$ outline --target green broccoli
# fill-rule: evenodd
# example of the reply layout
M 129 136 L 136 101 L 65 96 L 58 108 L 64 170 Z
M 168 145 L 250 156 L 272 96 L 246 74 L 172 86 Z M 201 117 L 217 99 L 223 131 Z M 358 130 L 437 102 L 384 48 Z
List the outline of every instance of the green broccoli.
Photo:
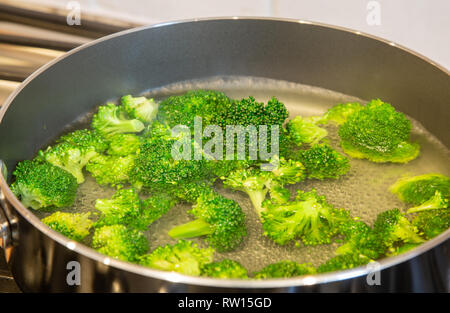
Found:
M 42 219 L 41 221 L 52 229 L 71 239 L 75 241 L 81 242 L 85 237 L 89 235 L 89 231 L 92 225 L 93 225 L 93 221 L 89 219 L 91 213 L 68 213 L 58 211 Z
M 299 190 L 297 195 L 294 201 L 280 204 L 269 200 L 264 202 L 265 211 L 262 212 L 262 218 L 264 233 L 278 244 L 283 245 L 298 238 L 306 245 L 314 245 L 330 243 L 332 237 L 339 232 L 340 225 L 349 219 L 348 211 L 336 209 L 326 201 L 325 196 L 319 196 L 315 190 L 308 192 Z
M 374 224 L 374 230 L 383 240 L 387 250 L 392 252 L 395 248 L 397 246 L 403 243 L 410 243 L 414 244 L 421 243 L 425 241 L 421 236 L 419 229 L 409 222 L 409 221 L 399 209 L 392 209 L 378 214 L 377 218 Z
M 420 148 L 418 144 L 410 142 L 411 123 L 403 113 L 398 112 L 389 104 L 377 99 L 369 102 L 364 108 L 349 115 L 345 123 L 340 126 L 339 133 L 342 147 L 347 154 L 354 158 L 367 159 L 373 162 L 383 162 L 406 163 L 414 159 L 418 156 Z
M 197 244 L 190 241 L 179 240 L 177 244 L 171 245 L 159 246 L 149 254 L 142 256 L 139 264 L 164 271 L 172 271 L 188 275 L 197 276 L 201 275 L 201 270 L 204 265 L 212 262 L 214 250 L 213 248 L 208 248 L 204 249 L 198 248 Z
M 339 232 L 344 236 L 345 243 L 336 249 L 335 253 L 338 255 L 349 254 L 353 254 L 357 253 L 368 257 L 372 259 L 376 259 L 385 252 L 385 247 L 383 239 L 368 225 L 361 221 L 350 219 L 349 220 L 341 224 Z
M 158 110 L 158 106 L 153 99 L 148 99 L 145 97 L 133 97 L 130 95 L 126 95 L 121 98 L 121 103 L 124 109 L 128 114 L 132 118 L 136 119 L 144 123 L 148 123 L 152 122 L 155 118 Z
M 205 195 L 209 195 L 214 193 L 213 186 L 212 182 L 208 180 L 198 180 L 200 181 L 188 182 L 184 183 L 173 187 L 166 190 L 175 196 L 178 200 L 189 203 L 194 204 L 198 198 Z
M 419 231 L 423 234 L 426 239 L 431 239 L 445 231 L 450 227 L 450 210 L 446 209 L 439 209 L 441 210 L 436 210 L 419 212 L 412 220 L 413 225 L 417 227 Z
M 313 145 L 317 144 L 324 138 L 328 135 L 327 130 L 318 126 L 318 120 L 314 118 L 304 118 L 300 116 L 296 116 L 296 117 L 288 122 L 287 127 L 288 132 L 291 139 L 297 146 L 301 146 L 304 144 Z
M 434 196 L 436 191 L 439 191 L 444 199 L 450 199 L 450 177 L 439 174 L 429 173 L 431 174 L 427 174 L 411 177 L 407 177 L 399 179 L 390 187 L 390 191 L 399 197 L 403 202 L 410 203 L 414 205 L 420 205 Z
M 443 198 L 441 192 L 437 191 L 436 191 L 434 195 L 431 198 L 420 205 L 408 209 L 407 213 L 414 213 L 422 211 L 431 210 L 441 209 L 445 209 L 449 207 L 449 200 Z
M 196 203 L 190 212 L 196 219 L 190 222 L 172 228 L 169 232 L 170 236 L 177 239 L 183 239 L 203 236 L 207 235 L 207 241 L 220 252 L 230 251 L 236 248 L 242 241 L 246 234 L 245 215 L 239 205 L 234 201 L 226 198 L 218 194 L 207 194 L 199 197 Z
M 349 269 L 365 265 L 373 261 L 373 260 L 365 256 L 358 253 L 354 253 L 352 254 L 351 253 L 347 254 L 339 255 L 328 260 L 317 268 L 317 272 L 320 273 L 330 272 L 342 270 Z
M 408 244 L 403 244 L 392 249 L 385 255 L 389 256 L 393 256 L 401 254 L 411 250 L 419 246 L 421 244 L 406 243 Z
M 222 178 L 225 187 L 244 192 L 248 195 L 255 209 L 260 217 L 263 210 L 262 204 L 265 199 L 268 192 L 275 187 L 278 188 L 281 186 L 289 184 L 294 184 L 300 181 L 304 178 L 304 168 L 300 161 L 284 160 L 283 158 L 279 160 L 278 167 L 271 171 L 264 171 L 254 168 L 244 169 L 240 169 L 229 174 L 229 176 Z
M 177 199 L 164 193 L 158 193 L 142 201 L 142 218 L 148 226 L 160 218 L 165 214 L 177 203 Z
M 142 131 L 145 127 L 143 123 L 137 119 L 130 119 L 123 108 L 112 103 L 107 103 L 106 105 L 100 106 L 97 113 L 93 115 L 92 123 L 92 127 L 101 134 L 106 137 L 116 134 L 121 133 L 137 133 Z
M 321 122 L 326 124 L 331 121 L 339 125 L 344 124 L 347 120 L 348 117 L 354 113 L 359 111 L 364 108 L 360 103 L 356 102 L 351 102 L 345 103 L 338 104 L 329 109 L 324 115 L 321 119 Z
M 98 184 L 103 185 L 110 184 L 108 185 L 114 186 L 128 182 L 130 173 L 134 167 L 134 164 L 136 157 L 135 155 L 119 156 L 113 156 L 99 155 L 94 158 L 86 165 L 86 169 L 96 180 Z
M 287 278 L 300 276 L 305 275 L 311 275 L 316 273 L 316 269 L 309 263 L 305 263 L 301 264 L 293 261 L 284 260 L 286 261 L 282 261 L 268 265 L 259 271 L 254 273 L 254 278 L 258 279 L 281 278 Z
M 107 140 L 95 130 L 81 129 L 82 130 L 77 130 L 62 136 L 56 141 L 59 143 L 66 143 L 70 145 L 85 149 L 92 149 L 99 153 L 103 153 L 107 149 L 109 145 Z
M 228 259 L 225 259 L 219 262 L 214 262 L 205 264 L 201 269 L 201 276 L 205 276 L 214 278 L 227 279 L 248 279 L 248 272 L 239 262 Z
M 123 156 L 127 156 L 131 154 L 135 154 L 138 153 L 141 143 L 141 138 L 133 134 L 117 134 L 109 137 L 109 147 L 107 151 L 108 155 Z
M 124 261 L 137 262 L 143 254 L 144 255 L 148 250 L 148 242 L 143 233 L 137 230 L 128 228 L 123 225 L 112 225 L 108 226 L 103 226 L 99 228 L 96 228 L 93 236 L 92 243 L 93 248 L 104 254 Z
M 348 159 L 346 157 L 339 153 L 327 144 L 317 144 L 319 145 L 314 145 L 309 149 L 300 151 L 298 159 L 305 167 L 308 178 L 323 179 L 331 178 L 336 179 L 347 173 L 350 167 Z
M 122 224 L 128 227 L 144 231 L 146 230 L 149 224 L 143 217 L 143 213 L 141 201 L 138 194 L 133 188 L 129 189 L 125 189 L 119 188 L 110 199 L 96 199 L 95 209 L 101 212 L 101 215 L 96 223 L 96 227 L 108 225 Z
M 30 207 L 37 210 L 49 207 L 64 207 L 72 205 L 75 199 L 78 185 L 75 177 L 68 172 L 47 162 L 42 162 L 38 160 L 26 160 L 19 163 L 13 173 L 16 177 L 15 181 L 11 186 L 12 191 L 21 201 L 25 207 Z

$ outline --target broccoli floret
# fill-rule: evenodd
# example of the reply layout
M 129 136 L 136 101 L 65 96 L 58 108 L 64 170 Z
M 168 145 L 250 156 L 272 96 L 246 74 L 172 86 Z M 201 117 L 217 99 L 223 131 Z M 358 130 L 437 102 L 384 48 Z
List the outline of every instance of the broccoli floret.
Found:
M 389 104 L 377 99 L 370 102 L 362 109 L 348 116 L 347 121 L 339 127 L 339 134 L 342 147 L 347 154 L 354 158 L 367 159 L 373 162 L 383 162 L 406 163 L 414 159 L 418 156 L 420 148 L 418 144 L 410 142 L 411 123 L 403 113 L 398 112 Z
M 152 223 L 157 220 L 170 210 L 178 201 L 173 197 L 163 193 L 158 193 L 142 201 L 142 210 L 143 212 L 141 217 L 147 225 L 153 224 Z
M 101 212 L 99 219 L 96 223 L 96 227 L 107 225 L 121 224 L 130 228 L 134 228 L 140 230 L 145 231 L 150 223 L 143 218 L 143 213 L 141 201 L 137 193 L 133 188 L 129 189 L 125 189 L 119 188 L 110 199 L 96 199 L 95 209 Z
M 248 278 L 248 272 L 239 262 L 228 259 L 225 259 L 219 262 L 214 262 L 205 264 L 201 269 L 201 276 L 206 276 L 214 278 L 227 279 L 244 279 Z
M 329 109 L 324 115 L 321 120 L 322 123 L 327 123 L 331 121 L 339 125 L 340 125 L 344 124 L 349 116 L 356 112 L 357 112 L 363 108 L 365 108 L 359 103 L 355 102 L 351 102 L 349 103 L 344 103 L 338 104 Z
M 292 140 L 297 146 L 301 146 L 304 144 L 313 145 L 317 144 L 324 138 L 328 135 L 327 130 L 318 126 L 318 120 L 313 118 L 304 118 L 300 116 L 296 116 L 295 118 L 289 121 L 287 125 L 287 129 Z
M 158 246 L 153 252 L 144 256 L 140 259 L 140 264 L 146 266 L 160 270 L 177 272 L 188 275 L 197 276 L 201 275 L 201 268 L 206 264 L 212 262 L 214 250 L 213 248 L 208 248 L 204 249 L 198 248 L 197 244 L 190 241 L 179 240 L 179 242 L 173 245 Z
M 105 226 L 95 229 L 92 241 L 92 246 L 100 252 L 111 257 L 130 262 L 137 262 L 141 256 L 148 252 L 148 242 L 143 233 L 137 230 L 129 228 L 123 225 L 112 225 L 110 226 Z
M 213 194 L 214 192 L 211 181 L 205 181 L 197 181 L 184 183 L 168 189 L 176 198 L 182 201 L 189 203 L 194 204 L 199 197 Z
M 349 269 L 368 264 L 369 262 L 373 261 L 373 260 L 363 255 L 356 253 L 352 254 L 347 254 L 339 255 L 328 260 L 322 264 L 318 267 L 317 272 L 320 273 L 330 272 L 342 270 Z
M 412 208 L 408 209 L 407 213 L 412 213 L 429 210 L 444 209 L 449 207 L 449 200 L 442 197 L 442 195 L 440 191 L 436 191 L 434 195 L 431 198 L 420 205 Z
M 400 246 L 398 246 L 393 249 L 387 253 L 387 256 L 393 256 L 401 254 L 413 249 L 419 246 L 421 244 L 406 243 L 408 244 L 403 244 Z
M 349 254 L 353 254 L 357 253 L 368 257 L 372 259 L 376 259 L 385 252 L 385 247 L 383 239 L 379 237 L 377 233 L 375 233 L 371 227 L 361 221 L 351 219 L 341 224 L 339 232 L 345 237 L 345 243 L 336 249 L 335 253 L 338 255 Z
M 413 225 L 417 227 L 422 234 L 423 232 L 425 239 L 430 239 L 440 234 L 449 228 L 450 228 L 450 210 L 446 209 L 439 209 L 441 210 L 424 211 L 417 214 L 412 221 Z
M 19 163 L 13 173 L 16 178 L 15 182 L 10 186 L 12 190 L 21 201 L 25 207 L 30 207 L 36 210 L 49 207 L 64 207 L 72 205 L 75 199 L 78 185 L 75 177 L 66 171 L 47 162 L 42 162 L 38 160 L 27 160 Z
M 348 211 L 336 209 L 326 201 L 325 196 L 319 196 L 315 190 L 309 192 L 299 191 L 294 201 L 280 204 L 272 201 L 264 201 L 265 211 L 262 212 L 262 217 L 264 233 L 278 244 L 283 245 L 299 238 L 306 245 L 313 245 L 330 243 L 332 237 L 339 232 L 340 225 L 349 219 Z
M 233 172 L 228 176 L 222 178 L 225 187 L 244 192 L 248 195 L 255 209 L 260 217 L 263 210 L 262 204 L 265 199 L 267 194 L 272 188 L 279 188 L 284 185 L 290 184 L 294 184 L 300 181 L 304 178 L 304 167 L 300 162 L 289 160 L 280 159 L 277 168 L 271 171 L 264 171 L 255 168 L 241 169 Z
M 436 191 L 439 191 L 444 199 L 450 199 L 450 177 L 439 174 L 429 173 L 431 174 L 427 174 L 411 177 L 407 177 L 399 179 L 390 187 L 390 191 L 399 197 L 403 202 L 410 203 L 414 205 L 420 205 L 434 196 Z
M 108 155 L 122 156 L 126 156 L 137 153 L 139 149 L 141 142 L 141 138 L 133 134 L 117 134 L 109 137 L 109 147 L 107 151 Z
M 203 126 L 216 123 L 212 122 L 215 115 L 227 108 L 231 100 L 221 92 L 209 90 L 196 90 L 194 91 L 190 91 L 182 95 L 175 96 L 171 96 L 160 102 L 159 109 L 157 115 L 157 120 L 171 127 L 178 125 L 185 125 L 193 130 L 194 117 L 201 117 Z
M 392 209 L 378 214 L 377 218 L 374 224 L 374 231 L 384 240 L 384 244 L 389 251 L 394 251 L 395 247 L 405 243 L 411 243 L 415 244 L 424 242 L 424 239 L 420 235 L 418 228 L 413 225 L 409 221 L 399 209 Z
M 331 178 L 336 179 L 347 173 L 350 167 L 348 159 L 346 157 L 339 153 L 327 144 L 321 144 L 317 145 L 313 145 L 310 149 L 300 151 L 298 160 L 305 166 L 308 178 L 323 179 Z
M 130 119 L 127 115 L 123 108 L 116 105 L 112 103 L 109 103 L 104 106 L 100 106 L 97 113 L 93 116 L 92 123 L 92 127 L 97 131 L 104 136 L 109 136 L 120 133 L 137 133 L 142 131 L 145 127 L 143 123 L 137 119 Z
M 98 155 L 87 164 L 86 169 L 96 180 L 98 184 L 103 185 L 108 184 L 112 186 L 128 182 L 130 173 L 134 167 L 135 157 L 134 155 L 122 156 L 114 156 Z
M 65 143 L 88 150 L 88 149 L 92 149 L 99 153 L 103 152 L 107 149 L 109 145 L 107 140 L 95 130 L 81 129 L 83 130 L 77 130 L 73 132 L 67 134 L 60 137 L 57 142 L 60 143 Z
M 93 221 L 89 219 L 91 213 L 68 213 L 58 211 L 42 219 L 42 222 L 54 230 L 73 240 L 80 242 L 87 236 L 89 235 L 89 231 L 92 225 L 93 225 Z
M 196 219 L 185 224 L 174 227 L 169 232 L 170 236 L 177 239 L 183 239 L 203 236 L 207 235 L 207 241 L 220 252 L 230 251 L 236 248 L 242 241 L 246 234 L 245 215 L 239 205 L 234 201 L 226 198 L 218 194 L 209 194 L 200 196 L 190 212 Z
M 144 123 L 149 123 L 155 119 L 158 110 L 158 106 L 153 99 L 148 99 L 145 97 L 133 97 L 130 95 L 126 95 L 121 98 L 121 103 L 124 109 L 128 114 L 132 118 L 137 119 Z
M 153 123 L 154 128 L 147 138 L 146 137 L 140 147 L 140 151 L 136 158 L 130 177 L 133 184 L 138 187 L 144 187 L 152 191 L 167 190 L 168 186 L 180 185 L 197 180 L 204 177 L 207 173 L 208 169 L 206 165 L 206 160 L 202 160 L 186 159 L 182 158 L 178 160 L 173 157 L 172 150 L 174 144 L 178 139 L 171 136 L 169 128 Z M 193 142 L 191 147 L 193 152 Z
M 316 269 L 309 263 L 305 263 L 301 264 L 293 261 L 287 261 L 287 260 L 271 264 L 265 267 L 259 271 L 254 273 L 254 278 L 258 279 L 281 278 L 285 278 L 296 277 L 298 276 L 316 274 Z
M 89 161 L 98 155 L 94 148 L 90 147 L 86 148 L 72 145 L 68 143 L 64 142 L 48 148 L 44 151 L 39 151 L 38 157 L 43 159 L 50 163 L 63 169 L 72 174 L 77 180 L 78 184 L 83 183 L 85 179 L 83 173 L 83 169 Z

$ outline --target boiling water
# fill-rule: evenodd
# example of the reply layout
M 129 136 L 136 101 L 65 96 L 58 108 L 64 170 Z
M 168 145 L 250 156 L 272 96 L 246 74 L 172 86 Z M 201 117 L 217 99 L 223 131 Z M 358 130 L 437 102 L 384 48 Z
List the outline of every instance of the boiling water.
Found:
M 421 144 L 421 153 L 419 157 L 405 165 L 401 164 L 377 164 L 362 160 L 350 159 L 351 168 L 347 175 L 337 180 L 308 180 L 289 187 L 293 193 L 296 189 L 307 190 L 314 188 L 321 194 L 325 195 L 330 203 L 337 207 L 349 209 L 353 216 L 359 216 L 363 221 L 372 224 L 377 214 L 385 210 L 395 208 L 404 208 L 404 204 L 388 191 L 388 187 L 403 175 L 417 175 L 432 172 L 438 172 L 446 175 L 450 175 L 449 151 L 417 122 L 413 120 L 412 140 Z M 287 106 L 291 118 L 297 115 L 308 116 L 322 114 L 330 107 L 338 103 L 353 101 L 366 102 L 360 99 L 320 88 L 280 81 L 259 78 L 237 77 L 222 77 L 176 84 L 148 91 L 144 95 L 158 99 L 194 89 L 212 89 L 224 91 L 230 98 L 242 98 L 252 95 L 259 101 L 267 101 L 274 95 Z M 258 218 L 245 194 L 224 189 L 219 182 L 216 187 L 220 193 L 237 201 L 246 213 L 248 235 L 241 246 L 233 252 L 215 254 L 215 259 L 229 258 L 239 262 L 252 272 L 274 262 L 285 260 L 293 260 L 301 263 L 310 262 L 316 266 L 333 256 L 333 252 L 339 243 L 335 243 L 313 247 L 297 246 L 293 243 L 283 246 L 279 246 L 263 235 L 263 230 Z M 187 213 L 189 206 L 179 204 L 159 220 L 152 224 L 146 234 L 149 240 L 151 250 L 160 245 L 177 242 L 166 234 L 173 226 L 193 220 Z M 75 205 L 65 211 L 71 212 L 94 212 L 95 199 L 110 197 L 115 189 L 97 185 L 95 180 L 86 173 L 86 182 L 80 186 Z M 341 153 L 336 126 L 328 125 L 330 144 Z M 205 247 L 205 242 L 200 239 L 194 239 L 200 246 Z M 48 214 L 37 212 L 42 217 Z

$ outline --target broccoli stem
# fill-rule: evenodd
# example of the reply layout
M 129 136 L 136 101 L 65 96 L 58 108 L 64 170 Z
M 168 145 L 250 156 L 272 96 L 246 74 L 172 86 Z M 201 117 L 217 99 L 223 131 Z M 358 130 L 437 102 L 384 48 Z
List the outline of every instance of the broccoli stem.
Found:
M 210 224 L 200 218 L 190 222 L 177 226 L 173 228 L 169 231 L 169 235 L 173 238 L 178 239 L 197 237 L 210 234 L 214 231 Z
M 248 192 L 248 195 L 255 209 L 258 214 L 259 218 L 262 219 L 262 213 L 264 210 L 262 206 L 262 202 L 265 200 L 268 190 L 269 189 L 263 189 L 265 190 Z

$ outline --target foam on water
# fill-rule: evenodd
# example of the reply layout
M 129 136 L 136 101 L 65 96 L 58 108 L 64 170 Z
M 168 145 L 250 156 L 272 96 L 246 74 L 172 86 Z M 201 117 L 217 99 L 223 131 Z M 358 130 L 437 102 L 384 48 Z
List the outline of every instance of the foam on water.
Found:
M 403 204 L 386 189 L 402 175 L 415 175 L 432 172 L 450 175 L 449 151 L 433 136 L 424 129 L 418 122 L 413 120 L 412 140 L 421 144 L 421 156 L 407 164 L 377 164 L 362 160 L 350 159 L 351 168 L 348 174 L 337 180 L 309 180 L 290 187 L 293 192 L 297 189 L 308 190 L 315 188 L 321 194 L 325 195 L 334 206 L 349 209 L 352 214 L 371 224 L 379 212 L 393 208 L 405 208 Z M 297 115 L 307 116 L 321 114 L 337 103 L 352 101 L 366 102 L 360 99 L 320 88 L 287 82 L 261 78 L 241 77 L 217 77 L 209 79 L 179 83 L 147 91 L 144 95 L 160 99 L 172 94 L 179 94 L 191 89 L 213 89 L 222 91 L 232 98 L 240 98 L 252 95 L 259 101 L 266 101 L 274 96 L 287 105 L 291 118 Z M 236 200 L 241 205 L 247 216 L 248 235 L 240 248 L 230 253 L 216 253 L 216 259 L 229 258 L 238 261 L 252 272 L 270 263 L 288 259 L 299 262 L 310 262 L 317 265 L 333 255 L 333 251 L 339 244 L 335 243 L 313 247 L 297 246 L 290 244 L 281 247 L 262 235 L 262 227 L 248 199 L 243 193 L 226 190 L 219 183 L 216 187 L 220 193 Z M 173 226 L 190 221 L 191 217 L 185 212 L 189 209 L 189 205 L 177 205 L 170 212 L 150 226 L 146 233 L 152 250 L 159 245 L 177 242 L 166 234 Z M 87 173 L 86 182 L 79 187 L 77 200 L 74 206 L 65 210 L 71 212 L 94 211 L 95 199 L 109 197 L 114 193 L 114 189 L 100 186 Z M 336 126 L 328 125 L 330 144 L 341 152 Z M 206 245 L 201 239 L 195 239 L 202 246 Z M 40 217 L 47 214 L 39 213 Z

